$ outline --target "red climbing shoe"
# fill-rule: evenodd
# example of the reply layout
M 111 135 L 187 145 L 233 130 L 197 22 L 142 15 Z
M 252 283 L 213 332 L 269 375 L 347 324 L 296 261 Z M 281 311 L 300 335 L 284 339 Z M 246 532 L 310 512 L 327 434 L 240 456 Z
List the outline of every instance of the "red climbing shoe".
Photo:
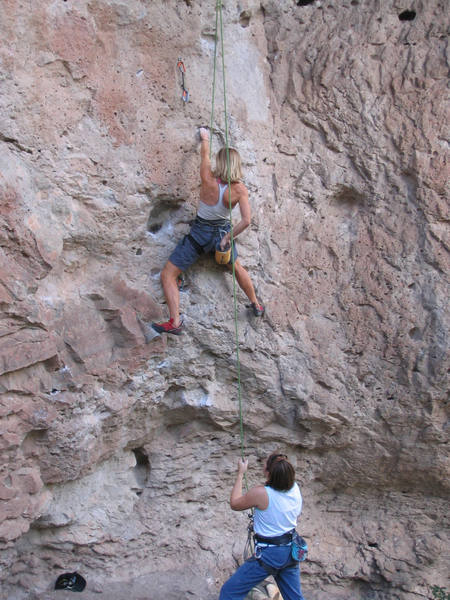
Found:
M 152 323 L 152 327 L 156 332 L 161 333 L 169 333 L 175 335 L 181 335 L 182 331 L 183 323 L 181 320 L 179 327 L 174 327 L 173 320 L 174 319 L 170 319 L 169 321 L 161 323 Z
M 264 315 L 265 311 L 264 305 L 253 303 L 250 305 L 253 311 L 254 316 L 257 317 L 261 317 Z

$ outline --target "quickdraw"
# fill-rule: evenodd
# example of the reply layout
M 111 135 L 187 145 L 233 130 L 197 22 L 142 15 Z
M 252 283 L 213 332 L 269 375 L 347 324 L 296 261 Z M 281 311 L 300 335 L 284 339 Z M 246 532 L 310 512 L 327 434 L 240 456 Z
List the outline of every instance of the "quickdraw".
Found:
M 187 103 L 189 100 L 189 93 L 185 87 L 185 77 L 186 69 L 184 64 L 181 58 L 178 59 L 177 67 L 179 70 L 181 74 L 181 80 L 182 96 L 182 100 Z

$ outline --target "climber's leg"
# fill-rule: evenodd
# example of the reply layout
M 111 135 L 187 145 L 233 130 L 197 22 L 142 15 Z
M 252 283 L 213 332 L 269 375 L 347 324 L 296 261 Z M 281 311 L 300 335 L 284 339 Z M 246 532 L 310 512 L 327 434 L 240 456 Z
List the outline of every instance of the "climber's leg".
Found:
M 255 316 L 262 316 L 264 312 L 264 307 L 258 302 L 254 288 L 250 277 L 248 273 L 244 267 L 243 267 L 240 262 L 238 258 L 235 262 L 235 271 L 236 279 L 239 285 L 244 292 L 247 296 L 251 303 Z M 232 270 L 232 265 L 228 265 L 228 269 Z
M 152 327 L 159 333 L 167 332 L 166 333 L 178 334 L 181 333 L 181 324 L 179 310 L 179 291 L 177 278 L 183 271 L 169 260 L 166 264 L 161 273 L 161 280 L 164 293 L 169 311 L 169 321 L 161 323 L 153 323 Z
M 189 234 L 180 240 L 170 256 L 161 273 L 161 281 L 169 312 L 170 319 L 166 322 L 160 323 L 152 323 L 152 328 L 159 333 L 171 333 L 177 335 L 181 333 L 182 324 L 180 320 L 179 307 L 180 302 L 178 280 L 178 276 L 196 262 L 202 249 L 202 231 L 194 224 Z
M 179 291 L 177 279 L 182 271 L 169 260 L 161 273 L 161 280 L 165 296 L 169 311 L 169 315 L 175 327 L 179 326 L 180 322 L 179 309 Z

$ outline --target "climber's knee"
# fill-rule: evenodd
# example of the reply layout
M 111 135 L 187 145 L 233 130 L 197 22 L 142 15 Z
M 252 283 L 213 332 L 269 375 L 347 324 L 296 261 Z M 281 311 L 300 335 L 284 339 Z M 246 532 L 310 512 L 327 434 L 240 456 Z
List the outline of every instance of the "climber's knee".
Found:
M 180 273 L 181 273 L 181 269 L 180 269 L 170 261 L 167 262 L 161 272 L 160 277 L 162 283 L 167 282 L 172 280 L 175 281 Z

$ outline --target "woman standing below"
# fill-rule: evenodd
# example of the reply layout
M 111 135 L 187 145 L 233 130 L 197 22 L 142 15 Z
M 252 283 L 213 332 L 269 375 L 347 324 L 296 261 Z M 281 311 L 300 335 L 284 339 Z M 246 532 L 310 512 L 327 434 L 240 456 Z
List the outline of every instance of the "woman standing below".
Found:
M 206 129 L 200 128 L 201 154 L 200 175 L 201 180 L 200 199 L 197 216 L 189 233 L 178 244 L 170 256 L 161 274 L 161 280 L 169 312 L 169 321 L 161 323 L 152 323 L 153 329 L 159 333 L 168 333 L 179 335 L 182 330 L 182 323 L 179 312 L 179 301 L 178 276 L 196 261 L 202 253 L 213 252 L 220 247 L 223 252 L 230 244 L 231 228 L 229 209 L 230 195 L 232 208 L 239 204 L 241 219 L 233 228 L 234 239 L 249 226 L 251 213 L 247 187 L 242 183 L 242 168 L 239 153 L 234 149 L 229 149 L 230 177 L 230 190 L 228 184 L 228 165 L 226 148 L 222 148 L 216 155 L 216 169 L 212 170 L 209 155 L 209 135 Z M 260 318 L 264 313 L 264 307 L 258 302 L 250 276 L 238 260 L 236 247 L 233 242 L 234 255 L 227 266 L 231 269 L 234 260 L 236 280 L 250 301 L 254 315 Z
M 269 574 L 273 574 L 282 596 L 284 600 L 304 600 L 301 590 L 299 565 L 291 560 L 291 541 L 302 507 L 302 497 L 298 485 L 295 481 L 295 470 L 285 455 L 273 453 L 266 460 L 264 470 L 266 484 L 253 487 L 244 495 L 242 489 L 243 477 L 248 467 L 248 461 L 239 460 L 237 477 L 229 499 L 232 510 L 241 511 L 254 507 L 255 555 L 245 562 L 222 587 L 219 600 L 243 600 L 251 589 L 266 578 Z

